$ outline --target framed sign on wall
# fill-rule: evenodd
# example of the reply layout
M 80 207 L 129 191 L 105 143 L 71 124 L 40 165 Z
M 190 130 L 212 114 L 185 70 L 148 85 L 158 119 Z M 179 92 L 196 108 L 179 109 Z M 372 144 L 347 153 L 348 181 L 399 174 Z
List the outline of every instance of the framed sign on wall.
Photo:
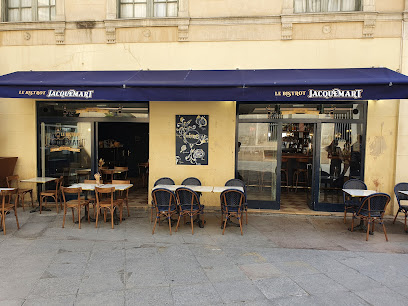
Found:
M 185 165 L 208 165 L 208 125 L 209 115 L 176 115 L 176 164 Z

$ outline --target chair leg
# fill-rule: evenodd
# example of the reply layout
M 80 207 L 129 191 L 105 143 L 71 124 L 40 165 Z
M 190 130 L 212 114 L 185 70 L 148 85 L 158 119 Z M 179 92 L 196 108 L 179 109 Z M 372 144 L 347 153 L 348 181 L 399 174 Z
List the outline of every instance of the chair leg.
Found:
M 373 218 L 372 227 L 372 233 L 374 233 L 375 224 L 375 220 Z
M 114 227 L 114 223 L 113 212 L 113 208 L 110 209 L 111 215 L 111 224 L 113 230 Z
M 366 237 L 366 241 L 368 241 L 369 233 L 370 229 L 370 225 L 371 221 L 369 220 L 367 220 L 367 230 Z
M 128 215 L 129 218 L 130 216 L 130 214 L 128 202 L 128 198 L 126 198 L 126 203 Z
M 154 233 L 157 222 L 158 217 L 156 216 L 153 229 L 152 232 L 152 236 Z
M 168 220 L 169 226 L 170 235 L 172 235 L 171 226 L 171 216 L 168 216 Z
M 63 221 L 62 228 L 64 228 L 66 216 L 66 207 L 64 204 L 64 212 Z
M 192 236 L 194 234 L 193 223 L 194 223 L 193 216 L 192 214 L 190 217 L 190 219 L 192 232 Z
M 179 215 L 176 227 L 175 231 L 177 232 L 179 225 L 181 216 L 179 213 Z
M 43 197 L 41 196 L 40 196 L 40 213 L 41 215 L 42 211 Z
M 120 223 L 122 223 L 123 209 L 123 205 L 121 205 L 120 208 Z
M 29 192 L 30 194 L 32 207 L 34 207 L 33 195 L 33 191 L 31 189 Z
M 351 231 L 352 232 L 353 232 L 354 226 L 354 214 L 353 212 L 352 218 Z
M 245 209 L 246 219 L 246 226 L 248 223 L 248 219 L 247 208 Z
M 88 216 L 88 223 L 90 223 L 90 212 L 89 214 L 90 210 L 89 204 L 86 206 L 84 207 L 87 208 Z
M 75 222 L 74 209 L 71 207 L 72 213 L 72 218 L 74 224 Z
M 240 227 L 241 235 L 243 235 L 242 224 L 242 218 L 237 217 L 239 218 L 238 219 Z
M 347 211 L 345 207 L 344 214 L 344 224 L 346 224 L 346 215 Z
M 24 194 L 21 194 L 21 205 L 23 209 L 23 211 L 25 211 L 24 202 Z
M 81 229 L 81 207 L 79 203 L 77 210 L 78 210 L 78 215 L 79 229 Z
M 2 219 L 3 229 L 4 235 L 6 235 L 6 231 L 5 216 L 6 214 L 4 210 L 2 214 Z
M 398 210 L 393 221 L 393 224 L 395 224 L 395 222 L 400 211 L 401 210 Z
M 100 211 L 100 209 L 98 206 L 96 210 L 96 215 L 95 226 L 97 229 L 99 215 Z
M 224 235 L 227 221 L 228 219 L 227 215 L 224 222 L 224 225 L 222 235 Z
M 59 208 L 58 195 L 57 195 L 54 197 L 56 205 L 57 215 L 59 212 Z
M 381 221 L 383 228 L 384 233 L 387 243 L 388 241 L 388 239 L 385 226 L 383 220 L 381 220 Z
M 18 219 L 17 212 L 16 208 L 14 208 L 14 211 L 16 219 L 17 227 L 19 231 L 19 223 Z

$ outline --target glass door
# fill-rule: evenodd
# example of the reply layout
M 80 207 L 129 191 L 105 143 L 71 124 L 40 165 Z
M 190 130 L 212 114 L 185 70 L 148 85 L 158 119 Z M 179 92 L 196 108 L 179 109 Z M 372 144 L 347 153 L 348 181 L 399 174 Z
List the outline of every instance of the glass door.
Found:
M 237 176 L 244 181 L 247 186 L 247 198 L 249 208 L 279 209 L 279 205 L 277 201 L 277 171 L 278 125 L 277 123 L 240 123 L 238 129 L 238 147 Z

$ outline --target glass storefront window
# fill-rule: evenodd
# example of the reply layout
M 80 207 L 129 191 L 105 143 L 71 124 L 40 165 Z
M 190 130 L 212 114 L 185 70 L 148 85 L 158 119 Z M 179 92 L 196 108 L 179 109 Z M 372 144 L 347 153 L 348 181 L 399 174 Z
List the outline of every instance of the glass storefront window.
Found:
M 277 176 L 276 172 L 277 162 L 277 124 L 269 123 L 239 123 L 239 129 L 238 144 L 239 148 L 238 155 L 238 177 L 244 181 L 247 186 L 247 194 L 248 200 L 267 201 L 276 201 L 276 184 Z
M 239 119 L 360 119 L 361 114 L 364 106 L 360 103 L 351 103 L 333 104 L 265 104 L 240 104 L 239 109 Z
M 363 125 L 355 123 L 322 123 L 321 128 L 320 166 L 320 183 L 319 202 L 330 203 L 342 203 L 342 187 L 345 181 L 352 178 L 361 179 L 362 161 Z
M 90 122 L 79 122 L 66 124 L 56 123 L 47 123 L 41 122 L 41 176 L 54 177 L 64 176 L 64 185 L 72 184 L 91 177 L 92 146 L 91 143 L 91 135 L 92 127 Z

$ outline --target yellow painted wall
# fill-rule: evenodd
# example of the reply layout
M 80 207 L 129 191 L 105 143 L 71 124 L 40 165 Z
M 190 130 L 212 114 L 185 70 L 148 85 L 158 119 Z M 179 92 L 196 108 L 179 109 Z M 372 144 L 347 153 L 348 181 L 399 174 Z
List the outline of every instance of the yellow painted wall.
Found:
M 369 189 L 387 193 L 393 198 L 393 188 L 395 184 L 395 162 L 398 128 L 398 112 L 399 100 L 381 100 L 379 101 L 369 101 L 368 106 L 367 134 L 366 141 L 365 176 L 365 181 Z M 393 213 L 397 204 L 393 200 L 386 211 Z
M 34 100 L 24 99 L 0 99 L 0 157 L 18 157 L 15 173 L 19 175 L 22 180 L 36 176 L 36 164 L 37 152 L 36 143 L 37 137 L 36 128 L 35 105 Z
M 400 68 L 400 38 L 395 38 L 372 39 L 311 40 L 303 41 L 271 41 L 201 42 L 175 43 L 126 43 L 91 45 L 72 45 L 62 46 L 58 45 L 36 46 L 1 46 L 0 51 L 0 57 L 8 61 L 1 61 L 0 74 L 21 70 L 104 70 L 175 69 L 263 69 L 286 68 L 348 68 L 380 66 L 396 70 Z
M 235 152 L 235 133 L 236 119 L 235 115 L 236 103 L 229 101 L 216 102 L 212 101 L 206 102 L 150 102 L 149 172 L 149 191 L 153 186 L 155 181 L 161 177 L 169 177 L 173 179 L 176 184 L 180 184 L 187 177 L 195 177 L 199 178 L 203 185 L 214 186 L 223 186 L 227 180 L 234 178 Z M 208 165 L 177 165 L 175 157 L 176 151 L 175 144 L 176 140 L 175 131 L 175 119 L 176 115 L 199 115 L 209 115 L 209 142 Z M 219 194 L 211 194 L 203 193 L 202 200 L 203 204 L 208 206 L 219 207 Z M 149 194 L 149 204 L 151 200 L 151 194 Z

